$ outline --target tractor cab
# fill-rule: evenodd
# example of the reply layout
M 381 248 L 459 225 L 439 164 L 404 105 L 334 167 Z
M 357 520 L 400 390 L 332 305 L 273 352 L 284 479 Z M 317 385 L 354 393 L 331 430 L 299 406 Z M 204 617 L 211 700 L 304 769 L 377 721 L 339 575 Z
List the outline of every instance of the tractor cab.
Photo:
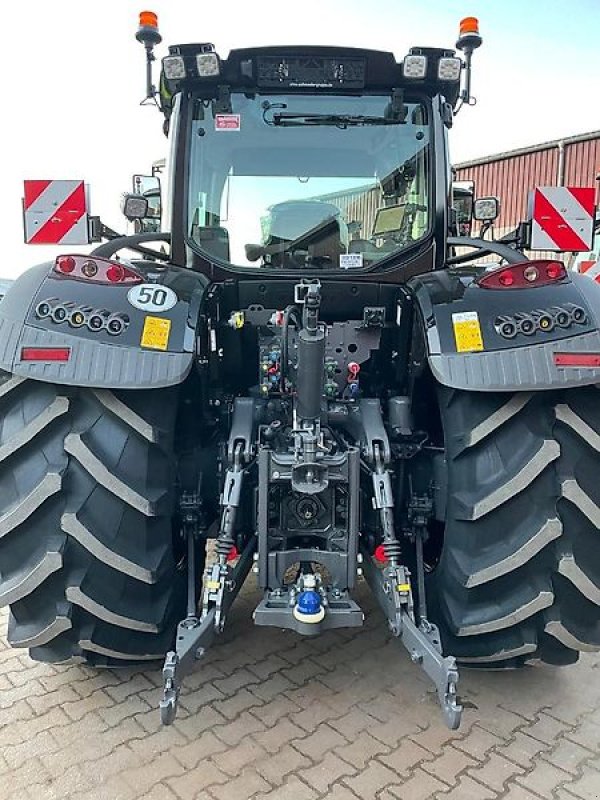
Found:
M 325 276 L 402 270 L 411 262 L 411 273 L 442 267 L 449 231 L 449 172 L 445 132 L 452 125 L 453 110 L 465 97 L 459 84 L 465 65 L 452 49 L 414 48 L 399 62 L 392 53 L 341 47 L 271 47 L 234 50 L 223 60 L 211 44 L 172 45 L 162 63 L 159 99 L 170 141 L 169 218 L 164 220 L 171 233 L 172 259 L 220 281 L 234 273 L 250 276 L 297 274 L 299 269 Z

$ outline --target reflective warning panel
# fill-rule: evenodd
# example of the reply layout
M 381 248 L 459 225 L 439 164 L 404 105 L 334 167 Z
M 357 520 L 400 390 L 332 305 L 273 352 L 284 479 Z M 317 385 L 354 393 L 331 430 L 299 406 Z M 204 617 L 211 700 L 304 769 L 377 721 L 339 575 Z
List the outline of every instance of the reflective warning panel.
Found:
M 25 243 L 30 244 L 57 244 L 80 245 L 89 243 L 88 206 L 87 188 L 83 181 L 75 180 L 25 180 L 23 197 Z
M 573 251 L 577 252 L 591 250 L 593 242 L 593 230 L 595 210 L 595 189 L 584 187 L 538 187 L 529 195 L 529 217 L 531 221 L 531 249 L 536 250 L 563 252 Z

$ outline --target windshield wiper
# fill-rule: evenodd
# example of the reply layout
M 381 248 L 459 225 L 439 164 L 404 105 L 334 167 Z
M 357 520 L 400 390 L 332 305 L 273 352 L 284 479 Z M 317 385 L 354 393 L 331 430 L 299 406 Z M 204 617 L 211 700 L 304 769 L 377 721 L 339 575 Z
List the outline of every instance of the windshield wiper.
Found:
M 359 115 L 333 114 L 316 114 L 285 112 L 274 113 L 271 122 L 266 121 L 270 124 L 278 126 L 317 126 L 321 125 L 326 126 L 335 126 L 342 129 L 354 126 L 383 125 L 395 125 L 404 123 L 405 119 Z

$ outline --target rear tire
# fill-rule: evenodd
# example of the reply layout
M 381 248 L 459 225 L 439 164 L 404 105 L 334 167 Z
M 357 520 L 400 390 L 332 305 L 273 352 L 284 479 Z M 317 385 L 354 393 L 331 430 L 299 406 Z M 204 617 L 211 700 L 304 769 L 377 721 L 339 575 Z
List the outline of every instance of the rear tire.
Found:
M 0 373 L 0 605 L 10 604 L 8 640 L 12 646 L 28 648 L 33 659 L 53 662 L 77 659 L 93 664 L 116 666 L 160 659 L 172 645 L 177 623 L 185 614 L 184 576 L 178 568 L 173 532 L 174 478 L 173 438 L 177 400 L 175 390 L 115 391 L 57 386 Z
M 440 559 L 429 577 L 428 593 L 431 617 L 440 627 L 445 651 L 464 663 L 492 667 L 519 666 L 532 659 L 558 665 L 576 662 L 579 652 L 600 650 L 600 404 L 600 393 L 594 386 L 554 392 L 496 394 L 440 389 L 440 411 L 445 443 L 448 488 L 444 538 Z

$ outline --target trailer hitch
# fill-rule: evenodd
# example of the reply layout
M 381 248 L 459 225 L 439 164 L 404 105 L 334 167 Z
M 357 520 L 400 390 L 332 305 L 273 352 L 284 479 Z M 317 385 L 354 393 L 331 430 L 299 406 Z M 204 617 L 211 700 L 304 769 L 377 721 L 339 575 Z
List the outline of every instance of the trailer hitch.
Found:
M 196 661 L 200 659 L 213 642 L 216 635 L 222 632 L 230 608 L 241 588 L 253 562 L 253 556 L 256 545 L 256 536 L 251 536 L 237 562 L 234 566 L 214 564 L 206 570 L 204 582 L 203 605 L 200 618 L 190 615 L 178 624 L 176 638 L 176 649 L 167 653 L 163 668 L 163 697 L 160 703 L 160 718 L 162 724 L 169 725 L 174 721 L 177 712 L 179 696 L 183 678 L 191 672 Z
M 361 546 L 363 557 L 363 574 L 386 616 L 392 634 L 399 638 L 409 652 L 413 663 L 420 665 L 436 686 L 439 701 L 446 724 L 452 731 L 460 726 L 462 710 L 457 697 L 458 671 L 454 657 L 442 655 L 440 636 L 437 627 L 423 617 L 417 626 L 413 618 L 412 609 L 412 592 L 407 571 L 401 566 L 388 566 L 383 569 L 376 567 L 371 556 L 365 548 Z

